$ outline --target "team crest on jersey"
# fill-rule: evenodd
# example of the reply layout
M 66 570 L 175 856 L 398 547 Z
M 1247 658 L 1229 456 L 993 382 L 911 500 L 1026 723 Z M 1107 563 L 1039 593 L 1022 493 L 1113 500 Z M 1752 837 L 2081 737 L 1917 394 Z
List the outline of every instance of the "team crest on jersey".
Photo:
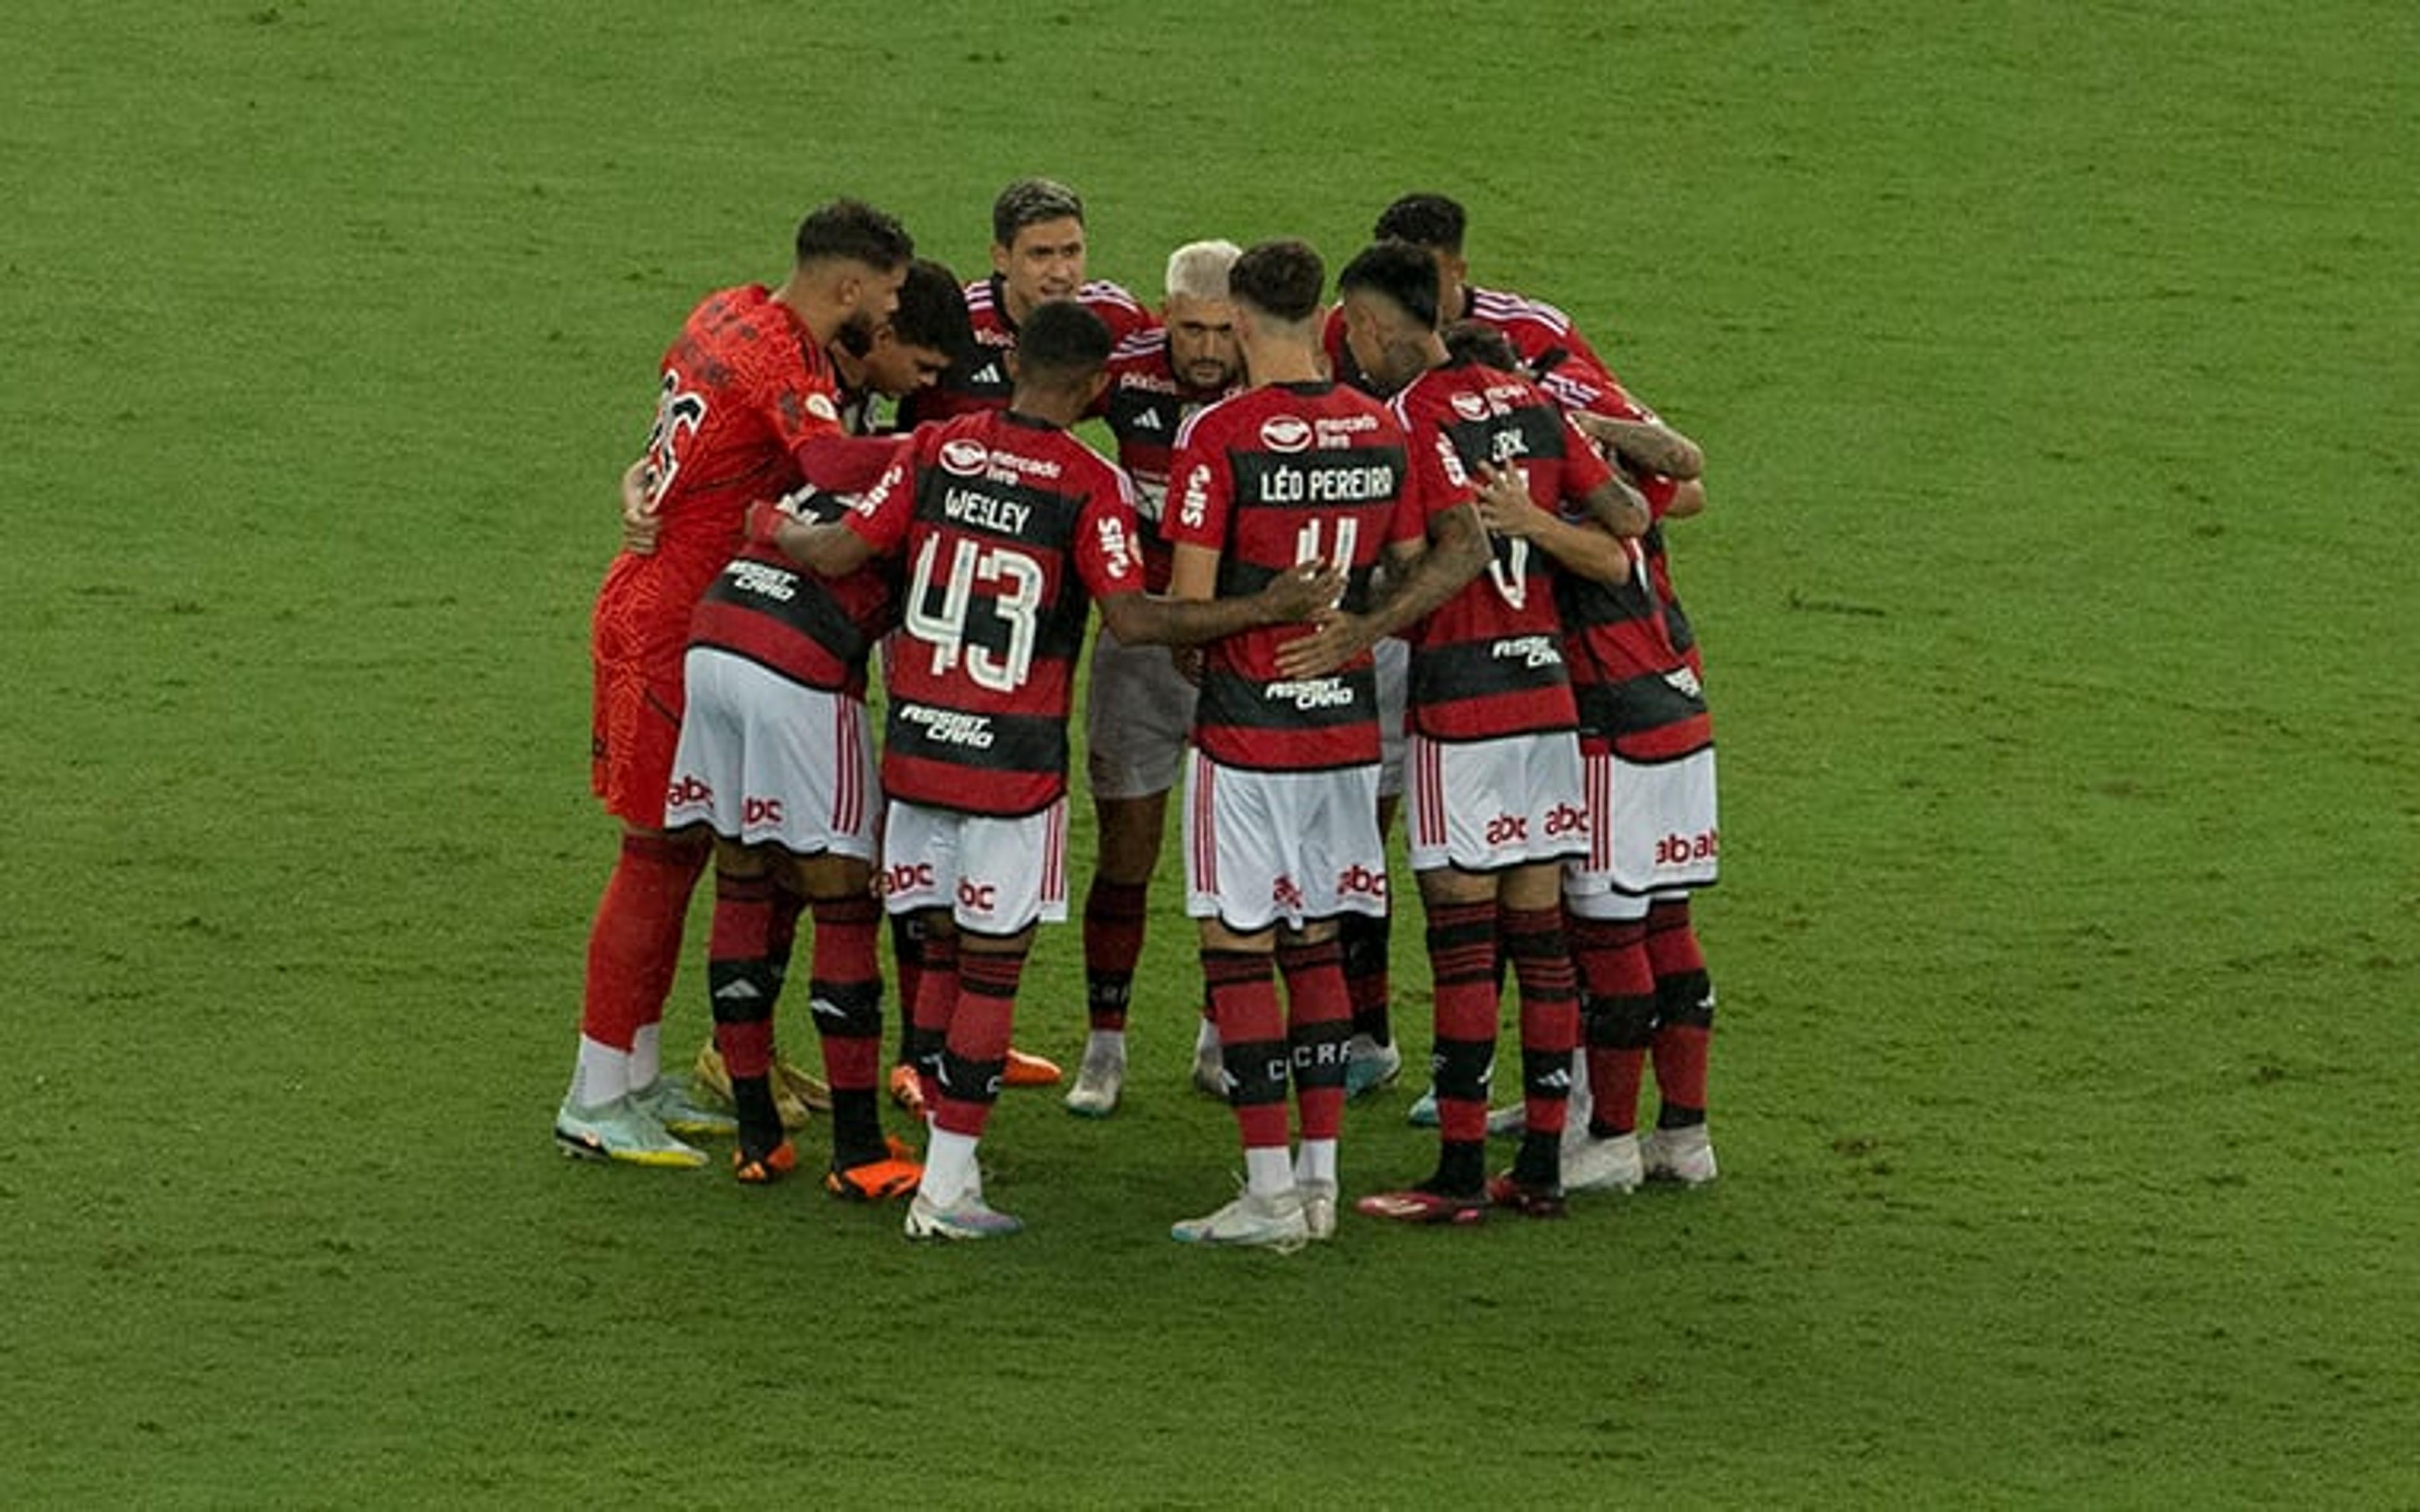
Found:
M 1301 418 L 1289 415 L 1278 415 L 1264 421 L 1260 429 L 1260 437 L 1264 445 L 1274 452 L 1289 454 L 1301 452 L 1309 446 L 1312 438 L 1311 426 Z
M 939 448 L 939 459 L 943 469 L 962 476 L 979 476 L 984 472 L 989 456 L 988 449 L 979 442 L 964 439 L 948 441 Z
M 810 394 L 806 402 L 806 408 L 809 413 L 818 419 L 837 424 L 839 418 L 837 407 L 830 395 L 817 392 Z

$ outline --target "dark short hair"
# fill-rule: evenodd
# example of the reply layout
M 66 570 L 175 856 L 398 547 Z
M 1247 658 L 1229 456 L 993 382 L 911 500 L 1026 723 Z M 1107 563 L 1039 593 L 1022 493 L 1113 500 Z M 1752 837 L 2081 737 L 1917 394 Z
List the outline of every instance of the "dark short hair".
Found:
M 1112 333 L 1101 317 L 1077 301 L 1063 299 L 1041 301 L 1019 326 L 1016 349 L 1020 379 L 1047 386 L 1063 386 L 1082 382 L 1105 366 L 1113 345 Z
M 895 339 L 908 345 L 930 348 L 954 359 L 972 348 L 973 340 L 964 288 L 954 273 L 943 264 L 928 259 L 913 260 L 899 291 L 897 306 L 889 322 Z
M 1310 319 L 1320 307 L 1326 278 L 1324 262 L 1313 248 L 1299 239 L 1275 239 L 1258 243 L 1241 254 L 1232 268 L 1229 280 L 1232 298 L 1279 321 L 1298 322 Z
M 1402 195 L 1382 211 L 1372 231 L 1375 239 L 1407 241 L 1437 253 L 1457 255 L 1462 252 L 1466 229 L 1466 213 L 1460 203 L 1441 194 L 1419 193 Z
M 913 239 L 895 218 L 860 200 L 839 199 L 812 210 L 800 224 L 796 239 L 796 255 L 799 264 L 835 259 L 852 260 L 886 272 L 908 263 L 913 257 Z
M 1381 240 L 1365 249 L 1349 263 L 1339 277 L 1339 297 L 1365 291 L 1380 295 L 1397 305 L 1416 323 L 1434 329 L 1439 315 L 1439 271 L 1436 255 L 1427 247 L 1404 240 Z
M 1466 319 L 1452 322 L 1442 334 L 1449 356 L 1454 361 L 1473 363 L 1509 372 L 1519 372 L 1524 370 L 1520 355 L 1510 338 L 1501 331 L 1481 321 Z
M 1004 188 L 996 199 L 992 210 L 993 239 L 997 246 L 1011 247 L 1017 233 L 1026 226 L 1070 217 L 1082 224 L 1085 218 L 1082 199 L 1073 189 L 1058 181 L 1039 177 L 1017 179 Z

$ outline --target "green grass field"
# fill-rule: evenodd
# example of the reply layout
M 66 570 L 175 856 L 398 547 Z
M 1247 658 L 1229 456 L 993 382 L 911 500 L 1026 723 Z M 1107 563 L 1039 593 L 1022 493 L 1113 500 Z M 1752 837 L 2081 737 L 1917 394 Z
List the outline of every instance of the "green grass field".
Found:
M 98 7 L 27 0 L 0 55 L 0 315 L 10 336 L 0 465 L 14 524 L 0 563 L 1 768 L 28 812 L 0 854 L 0 1504 L 737 1503 L 752 1496 L 833 1504 L 2416 1504 L 2420 876 L 2412 439 L 2420 432 L 2418 18 L 2396 3 L 1776 8 L 1063 6 L 423 7 L 310 0 Z M 1182 1085 L 1197 976 L 1171 888 L 1154 916 L 1128 1108 L 1102 1126 L 1015 1093 L 992 1125 L 992 1188 L 1032 1229 L 1011 1245 L 934 1254 L 817 1191 L 565 1164 L 545 1136 L 571 1055 L 585 925 L 613 844 L 585 789 L 586 609 L 613 541 L 613 480 L 645 434 L 659 351 L 702 291 L 779 272 L 799 213 L 837 192 L 875 197 L 964 273 L 982 267 L 992 193 L 1038 170 L 1088 193 L 1097 271 L 1147 292 L 1178 240 L 1303 234 L 1341 263 L 1395 193 L 1441 188 L 1471 206 L 1475 278 L 1555 299 L 1711 457 L 1712 510 L 1674 533 L 1723 736 L 1727 881 L 1699 910 L 1725 1009 L 1714 1063 L 1719 1186 L 1591 1203 L 1564 1224 L 1408 1233 L 1348 1218 L 1336 1244 L 1291 1257 L 1179 1252 L 1165 1226 L 1222 1200 L 1235 1158 L 1228 1117 Z M 1063 1054 L 1082 1037 L 1075 927 L 1047 936 L 1026 982 L 1019 1040 Z M 1351 1113 L 1347 1192 L 1424 1167 L 1401 1088 Z M 1397 930 L 1400 1013 L 1424 1046 L 1426 975 L 1414 926 Z M 698 970 L 680 984 L 667 1044 L 691 1047 L 706 1018 Z

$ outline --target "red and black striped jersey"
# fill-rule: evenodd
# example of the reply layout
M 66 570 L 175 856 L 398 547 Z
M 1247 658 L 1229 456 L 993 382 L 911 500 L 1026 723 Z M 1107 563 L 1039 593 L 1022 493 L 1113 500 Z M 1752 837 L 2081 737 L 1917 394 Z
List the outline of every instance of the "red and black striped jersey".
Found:
M 1018 326 L 1009 313 L 1004 279 L 996 272 L 985 279 L 970 282 L 964 287 L 974 341 L 973 351 L 935 384 L 913 394 L 900 406 L 900 429 L 966 413 L 1007 409 L 1014 385 L 1005 357 L 1016 347 Z M 1158 324 L 1157 318 L 1121 285 L 1107 280 L 1092 280 L 1079 286 L 1075 298 L 1104 321 L 1110 331 L 1113 345 Z
M 1557 571 L 1557 599 L 1566 628 L 1566 651 L 1584 746 L 1606 746 L 1635 762 L 1660 762 L 1686 755 L 1712 744 L 1712 726 L 1699 676 L 1671 639 L 1638 542 L 1625 541 L 1633 570 L 1618 582 L 1605 583 Z
M 985 410 L 917 430 L 881 478 L 853 504 L 845 523 L 880 554 L 896 554 L 904 566 L 900 632 L 889 655 L 889 705 L 881 779 L 891 798 L 970 813 L 1012 817 L 1045 810 L 1065 793 L 1068 717 L 1075 671 L 1093 599 L 1142 590 L 1129 487 L 1122 472 L 1065 429 L 1013 410 Z
M 1371 575 L 1387 543 L 1420 537 L 1426 517 L 1413 490 L 1405 437 L 1394 418 L 1369 397 L 1329 382 L 1274 384 L 1253 388 L 1196 412 L 1179 434 L 1163 531 L 1171 544 L 1201 546 L 1220 553 L 1218 592 L 1220 597 L 1250 594 L 1299 562 L 1330 560 L 1348 570 L 1345 609 L 1367 608 Z M 1289 681 L 1278 671 L 1278 649 L 1310 631 L 1303 625 L 1260 627 L 1207 645 L 1194 733 L 1197 748 L 1225 765 L 1269 770 L 1317 770 L 1374 763 L 1379 757 L 1374 664 L 1367 654 L 1330 676 Z
M 1472 741 L 1573 728 L 1577 718 L 1563 656 L 1551 557 L 1524 539 L 1491 535 L 1488 567 L 1413 628 L 1408 705 L 1411 728 L 1439 741 Z M 1610 471 L 1554 401 L 1523 377 L 1476 363 L 1450 363 L 1422 373 L 1390 405 L 1410 439 L 1414 470 L 1429 519 L 1471 501 L 1475 470 L 1485 465 L 1518 467 L 1533 501 L 1544 510 L 1575 516 L 1580 501 L 1610 480 Z
M 738 655 L 799 684 L 864 699 L 868 654 L 897 621 L 896 563 L 879 559 L 842 578 L 827 578 L 799 564 L 773 548 L 751 545 L 743 549 L 706 588 L 691 617 L 690 643 Z M 806 489 L 788 501 L 800 517 L 830 520 L 850 508 L 845 496 Z
M 1171 553 L 1160 529 L 1175 440 L 1183 423 L 1198 410 L 1238 391 L 1233 387 L 1206 391 L 1187 386 L 1175 376 L 1169 358 L 1166 328 L 1155 326 L 1125 338 L 1114 350 L 1109 363 L 1109 383 L 1096 408 L 1116 439 L 1119 461 L 1134 486 L 1149 592 L 1165 593 L 1169 581 Z

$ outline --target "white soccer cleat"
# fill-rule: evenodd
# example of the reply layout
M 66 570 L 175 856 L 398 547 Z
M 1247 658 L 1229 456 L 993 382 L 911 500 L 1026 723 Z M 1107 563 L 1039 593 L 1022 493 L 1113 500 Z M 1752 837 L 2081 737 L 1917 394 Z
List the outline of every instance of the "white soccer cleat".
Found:
M 565 1154 L 579 1158 L 671 1168 L 696 1168 L 708 1163 L 705 1152 L 675 1138 L 658 1119 L 625 1096 L 596 1107 L 574 1103 L 567 1096 L 558 1108 L 553 1129 L 554 1139 Z
M 1171 1237 L 1179 1242 L 1193 1244 L 1264 1248 L 1286 1254 L 1301 1248 L 1311 1238 L 1301 1193 L 1292 1188 L 1274 1196 L 1260 1196 L 1248 1190 L 1232 1202 L 1203 1218 L 1183 1221 L 1171 1226 Z
M 1123 1051 L 1096 1048 L 1088 1050 L 1074 1086 L 1064 1097 L 1064 1105 L 1071 1114 L 1088 1118 L 1107 1118 L 1119 1104 L 1127 1064 Z
M 1582 1133 L 1577 1138 L 1565 1138 L 1560 1154 L 1562 1186 L 1567 1193 L 1604 1192 L 1626 1193 L 1636 1191 L 1645 1178 L 1640 1138 L 1634 1133 L 1599 1139 Z
M 1381 1046 L 1368 1034 L 1355 1034 L 1348 1042 L 1345 1089 L 1348 1100 L 1357 1099 L 1371 1091 L 1393 1083 L 1400 1075 L 1403 1060 L 1401 1050 L 1392 1041 Z
M 1700 1124 L 1652 1131 L 1638 1142 L 1646 1179 L 1695 1187 L 1713 1181 L 1719 1173 L 1706 1125 Z
M 634 1105 L 654 1116 L 672 1134 L 692 1137 L 732 1137 L 737 1134 L 737 1120 L 729 1111 L 712 1106 L 699 1098 L 683 1079 L 674 1074 L 664 1074 L 645 1088 L 634 1089 L 628 1095 Z
M 1526 1103 L 1513 1103 L 1503 1107 L 1491 1110 L 1486 1119 L 1486 1134 L 1493 1138 L 1514 1138 L 1526 1134 Z
M 1336 1181 L 1303 1179 L 1296 1182 L 1308 1238 L 1314 1242 L 1326 1242 L 1333 1238 L 1336 1228 L 1339 1188 Z
M 904 1230 L 909 1240 L 971 1241 L 1002 1238 L 1019 1233 L 1024 1226 L 1020 1220 L 987 1207 L 979 1190 L 970 1188 L 947 1206 L 932 1202 L 921 1190 L 913 1196 L 905 1218 Z

